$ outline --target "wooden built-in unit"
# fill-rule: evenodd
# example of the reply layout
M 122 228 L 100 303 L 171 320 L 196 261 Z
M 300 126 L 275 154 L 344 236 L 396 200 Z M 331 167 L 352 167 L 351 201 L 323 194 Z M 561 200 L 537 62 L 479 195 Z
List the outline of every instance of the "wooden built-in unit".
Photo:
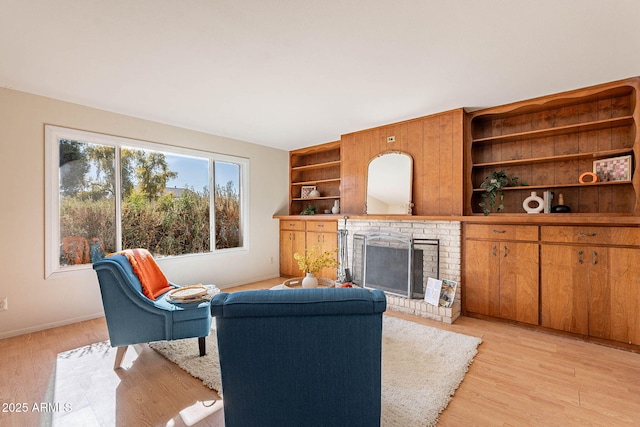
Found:
M 538 227 L 534 226 L 475 224 L 467 224 L 465 228 L 466 241 L 464 254 L 465 276 L 465 298 L 467 311 L 498 318 L 522 322 L 529 324 L 538 324 L 539 314 L 538 306 L 539 284 L 538 261 Z
M 297 262 L 294 258 L 295 253 L 303 254 L 308 251 L 319 246 L 319 252 L 337 250 L 337 221 L 325 220 L 320 221 L 314 220 L 280 219 L 280 272 L 281 276 L 292 277 L 301 277 L 305 275 L 305 272 L 300 270 Z M 325 268 L 318 272 L 318 277 L 326 278 L 335 280 L 337 275 L 337 270 L 334 268 Z
M 312 220 L 298 215 L 307 201 L 298 198 L 301 185 L 317 185 L 322 196 L 314 202 L 329 210 L 334 199 L 341 199 L 341 216 L 376 219 L 449 220 L 462 222 L 461 293 L 463 315 L 506 322 L 570 335 L 640 351 L 640 178 L 637 159 L 640 154 L 640 76 L 586 88 L 466 113 L 459 109 L 343 135 L 340 141 L 291 152 L 290 215 L 281 217 L 281 223 L 291 220 Z M 390 151 L 406 152 L 413 158 L 413 215 L 364 216 L 368 163 L 377 156 Z M 488 174 L 502 170 L 527 184 L 504 190 L 504 210 L 485 216 L 481 205 L 484 189 L 480 186 Z M 630 180 L 579 183 L 580 174 L 593 171 L 593 160 L 630 156 Z M 555 192 L 554 205 L 560 193 L 571 213 L 526 214 L 521 204 L 533 192 Z M 321 216 L 313 220 L 328 220 L 332 216 Z
M 640 350 L 640 270 L 637 263 L 640 258 L 640 178 L 637 161 L 640 144 L 640 106 L 638 102 L 640 78 L 634 78 L 473 112 L 467 115 L 465 129 L 465 212 L 463 232 L 462 298 L 464 315 L 505 320 Z M 504 210 L 484 216 L 480 204 L 484 190 L 480 185 L 489 173 L 501 170 L 524 181 L 526 185 L 506 188 L 504 194 Z M 579 183 L 580 174 L 593 171 L 593 160 L 631 156 L 631 180 Z M 523 200 L 535 190 L 540 194 L 548 189 L 557 195 L 563 193 L 564 204 L 571 208 L 571 213 L 525 214 L 522 206 Z M 505 269 L 508 275 L 506 291 L 503 276 Z M 489 232 L 478 233 L 478 227 Z
M 526 186 L 510 187 L 505 189 L 504 213 L 523 213 L 522 203 L 531 192 L 549 190 L 564 196 L 564 204 L 570 206 L 572 213 L 589 214 L 623 214 L 639 216 L 640 212 L 639 197 L 640 175 L 634 173 L 631 181 L 609 181 L 586 185 L 578 182 L 581 173 L 593 171 L 593 160 L 628 155 L 637 157 L 639 134 L 640 110 L 637 102 L 640 78 L 627 80 L 472 112 L 467 116 L 466 161 L 466 184 L 467 202 L 465 214 L 470 215 L 483 212 L 480 204 L 484 190 L 479 186 L 492 171 L 505 170 L 508 175 L 526 182 Z M 638 166 L 633 162 L 633 172 Z
M 413 160 L 413 214 L 418 216 L 433 215 L 461 215 L 463 211 L 462 182 L 463 163 L 462 156 L 464 111 L 460 109 L 450 111 L 380 127 L 342 135 L 342 212 L 353 215 L 361 215 L 364 211 L 366 199 L 367 169 L 370 161 L 384 152 L 399 151 L 409 154 Z M 387 143 L 387 137 L 395 137 L 395 142 Z
M 640 228 L 624 227 L 590 227 L 542 226 L 541 231 L 540 262 L 541 276 L 541 326 L 591 337 L 640 345 L 640 256 Z
M 337 141 L 296 150 L 290 152 L 290 164 L 289 215 L 299 215 L 309 203 L 317 207 L 317 213 L 322 214 L 326 210 L 331 210 L 336 200 L 340 201 L 341 193 L 340 189 L 341 179 L 341 141 Z M 321 196 L 315 197 L 302 197 L 301 191 L 303 186 L 315 186 Z

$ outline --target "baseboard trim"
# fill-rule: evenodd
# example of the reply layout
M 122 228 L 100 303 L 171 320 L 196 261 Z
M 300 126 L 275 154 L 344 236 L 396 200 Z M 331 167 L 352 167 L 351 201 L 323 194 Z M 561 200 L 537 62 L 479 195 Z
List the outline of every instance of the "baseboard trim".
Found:
M 101 317 L 104 317 L 104 311 L 74 318 L 66 319 L 59 321 L 40 325 L 36 325 L 28 328 L 18 329 L 0 333 L 0 339 L 3 339 L 12 337 L 41 331 L 84 321 L 90 320 Z M 225 284 L 224 286 L 218 286 L 221 290 L 228 288 L 264 280 L 267 280 L 280 277 L 279 274 L 268 274 L 270 275 L 261 276 L 254 278 Z
M 219 285 L 218 288 L 222 290 L 233 287 L 244 285 L 251 283 L 272 279 L 281 277 L 280 276 L 279 272 L 278 274 L 273 274 L 262 276 L 257 277 L 252 279 L 239 281 L 228 283 L 224 285 Z
M 104 312 L 100 312 L 74 318 L 66 319 L 56 322 L 33 326 L 28 328 L 19 329 L 6 332 L 0 333 L 0 339 L 3 339 L 26 334 L 32 333 L 67 325 L 80 322 L 94 319 L 104 317 Z

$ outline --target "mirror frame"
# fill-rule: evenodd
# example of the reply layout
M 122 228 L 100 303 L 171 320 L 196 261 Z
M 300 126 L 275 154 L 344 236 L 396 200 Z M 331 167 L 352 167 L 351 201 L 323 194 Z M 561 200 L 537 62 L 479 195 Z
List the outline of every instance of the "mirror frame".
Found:
M 365 197 L 363 214 L 369 215 L 367 203 L 368 197 L 370 167 L 372 162 L 386 155 L 392 154 L 396 154 L 404 156 L 408 158 L 410 163 L 409 164 L 410 168 L 409 173 L 409 181 L 407 211 L 406 213 L 390 214 L 391 213 L 383 214 L 372 214 L 375 215 L 412 215 L 413 203 L 413 174 L 414 170 L 413 165 L 414 165 L 413 158 L 410 154 L 399 150 L 388 150 L 378 154 L 369 160 L 367 167 L 367 172 L 365 184 Z

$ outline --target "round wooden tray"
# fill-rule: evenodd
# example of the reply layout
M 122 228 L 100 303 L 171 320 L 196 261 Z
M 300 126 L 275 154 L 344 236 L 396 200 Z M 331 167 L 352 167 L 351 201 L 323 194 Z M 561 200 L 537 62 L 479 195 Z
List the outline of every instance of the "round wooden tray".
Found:
M 283 284 L 284 285 L 291 288 L 302 287 L 302 283 L 303 277 L 295 277 L 297 278 L 292 278 L 284 281 Z M 335 281 L 330 279 L 322 278 L 318 278 L 318 287 L 331 288 L 335 287 Z
M 200 299 L 208 293 L 208 289 L 203 285 L 193 285 L 191 286 L 180 287 L 173 290 L 168 293 L 167 298 L 172 301 L 179 302 L 184 302 L 196 300 Z

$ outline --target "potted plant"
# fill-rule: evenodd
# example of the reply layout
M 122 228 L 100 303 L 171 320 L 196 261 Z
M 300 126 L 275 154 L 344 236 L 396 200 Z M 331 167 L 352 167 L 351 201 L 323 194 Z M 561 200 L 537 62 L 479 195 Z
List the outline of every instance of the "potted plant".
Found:
M 317 212 L 317 206 L 309 204 L 308 204 L 303 211 L 301 211 L 300 215 L 315 215 Z
M 317 287 L 318 281 L 314 274 L 323 268 L 330 267 L 337 267 L 338 263 L 336 256 L 338 249 L 326 251 L 322 251 L 322 245 L 317 245 L 305 254 L 294 253 L 294 258 L 298 263 L 299 269 L 305 271 L 306 275 L 302 282 L 302 287 Z
M 505 208 L 503 203 L 504 199 L 503 188 L 507 187 L 518 186 L 519 177 L 509 177 L 503 169 L 499 171 L 495 171 L 485 177 L 485 181 L 479 186 L 487 191 L 481 195 L 486 200 L 478 204 L 483 208 L 484 215 L 489 215 L 492 210 L 500 211 Z

